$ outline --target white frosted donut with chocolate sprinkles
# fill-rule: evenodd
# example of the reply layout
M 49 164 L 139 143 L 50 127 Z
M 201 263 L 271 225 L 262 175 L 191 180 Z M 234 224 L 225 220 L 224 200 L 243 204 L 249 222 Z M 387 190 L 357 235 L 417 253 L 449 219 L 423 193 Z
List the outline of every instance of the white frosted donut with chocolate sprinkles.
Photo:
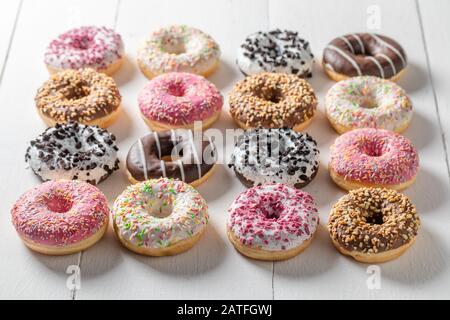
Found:
M 25 160 L 33 172 L 44 180 L 52 180 L 61 179 L 86 181 L 92 184 L 97 184 L 104 180 L 118 168 L 117 148 L 114 135 L 105 130 L 95 126 L 88 126 L 76 123 L 70 123 L 62 125 L 58 125 L 47 129 L 35 139 L 30 142 L 25 155 Z
M 319 223 L 319 215 L 312 196 L 305 192 L 281 183 L 264 185 L 251 188 L 240 194 L 232 204 L 228 211 L 227 229 L 229 239 L 238 251 L 251 258 L 262 260 L 281 260 L 290 258 L 298 254 L 306 248 L 311 241 Z
M 293 74 L 303 77 L 312 77 L 313 54 L 311 52 L 309 42 L 299 37 L 297 31 L 275 29 L 267 32 L 260 31 L 250 35 L 245 39 L 243 44 L 238 48 L 237 63 L 238 67 L 244 75 L 249 75 L 264 72 L 275 72 Z

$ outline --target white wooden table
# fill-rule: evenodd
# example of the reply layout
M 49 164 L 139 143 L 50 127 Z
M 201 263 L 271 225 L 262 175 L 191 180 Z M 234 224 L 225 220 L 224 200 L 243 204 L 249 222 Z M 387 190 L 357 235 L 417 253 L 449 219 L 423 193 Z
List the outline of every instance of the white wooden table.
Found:
M 450 4 L 447 0 L 407 0 L 401 1 L 379 0 L 314 1 L 284 0 L 180 0 L 162 1 L 114 0 L 11 0 L 2 2 L 0 12 L 0 108 L 2 123 L 0 132 L 0 298 L 75 299 L 228 299 L 284 299 L 347 298 L 377 299 L 386 298 L 450 298 L 450 187 L 449 183 L 450 119 L 450 40 L 448 36 Z M 10 221 L 10 206 L 20 194 L 39 183 L 38 178 L 25 168 L 24 157 L 26 143 L 46 128 L 35 111 L 33 99 L 37 89 L 49 76 L 43 64 L 43 51 L 51 38 L 71 27 L 88 24 L 113 26 L 123 36 L 128 58 L 125 65 L 115 77 L 123 96 L 124 114 L 109 130 L 118 136 L 122 166 L 128 149 L 133 142 L 148 131 L 139 116 L 136 99 L 146 80 L 136 67 L 135 59 L 138 42 L 150 31 L 159 26 L 175 23 L 189 24 L 210 33 L 221 45 L 223 56 L 221 67 L 211 79 L 226 96 L 235 82 L 243 78 L 234 64 L 236 50 L 245 36 L 255 31 L 278 27 L 298 30 L 302 36 L 310 41 L 315 54 L 319 59 L 326 43 L 336 36 L 350 32 L 367 31 L 373 26 L 368 19 L 379 8 L 381 16 L 379 32 L 397 39 L 406 49 L 410 63 L 407 72 L 400 82 L 410 95 L 416 110 L 412 124 L 405 134 L 412 140 L 420 152 L 421 170 L 416 183 L 405 192 L 417 206 L 422 220 L 422 227 L 416 243 L 405 255 L 394 261 L 380 265 L 381 289 L 369 289 L 367 285 L 367 266 L 340 255 L 334 248 L 324 227 L 331 205 L 345 193 L 332 183 L 326 170 L 329 147 L 336 136 L 323 114 L 323 97 L 333 83 L 327 79 L 317 62 L 311 82 L 320 100 L 319 113 L 308 130 L 317 140 L 321 151 L 322 169 L 315 180 L 306 188 L 316 199 L 321 214 L 321 226 L 310 248 L 296 258 L 283 262 L 259 262 L 248 259 L 237 253 L 225 237 L 226 208 L 244 188 L 227 167 L 223 165 L 199 190 L 209 203 L 211 218 L 207 233 L 193 250 L 175 257 L 154 258 L 139 256 L 121 248 L 111 230 L 95 247 L 81 253 L 62 257 L 50 257 L 30 252 L 18 238 Z M 112 202 L 128 183 L 122 169 L 99 186 Z M 81 288 L 72 290 L 66 286 L 66 268 L 71 265 L 79 266 L 81 273 Z M 225 111 L 215 127 L 222 130 L 235 126 Z

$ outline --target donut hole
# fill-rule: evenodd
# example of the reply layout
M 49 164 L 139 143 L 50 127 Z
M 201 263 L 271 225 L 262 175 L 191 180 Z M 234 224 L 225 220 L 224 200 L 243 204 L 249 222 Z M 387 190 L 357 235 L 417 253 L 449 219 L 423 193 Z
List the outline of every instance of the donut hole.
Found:
M 172 83 L 168 86 L 167 91 L 170 95 L 177 97 L 181 97 L 185 95 L 185 88 L 181 85 Z
M 148 204 L 147 209 L 148 214 L 154 217 L 159 218 L 165 218 L 171 215 L 173 210 L 173 202 L 172 198 L 166 195 L 162 195 L 162 197 L 155 198 L 151 200 Z
M 90 95 L 91 93 L 90 87 L 86 84 L 82 83 L 80 83 L 76 85 L 71 85 L 64 88 L 59 91 L 64 95 L 64 97 L 68 100 L 72 100 L 72 101 L 76 100 L 80 100 Z
M 381 212 L 371 212 L 366 216 L 364 217 L 366 222 L 366 223 L 371 224 L 380 225 L 384 223 L 383 216 Z
M 73 204 L 71 200 L 66 197 L 62 195 L 56 195 L 48 197 L 45 199 L 45 203 L 48 209 L 53 212 L 58 213 L 63 213 L 67 212 L 72 208 Z
M 374 141 L 365 141 L 360 148 L 362 153 L 365 154 L 370 157 L 378 157 L 382 156 L 385 152 L 384 147 L 383 145 Z
M 360 102 L 359 105 L 362 108 L 366 109 L 370 109 L 377 108 L 378 107 L 378 103 L 377 103 L 376 99 L 371 96 L 365 96 L 363 97 L 362 97 Z
M 281 213 L 284 209 L 283 205 L 279 202 L 273 201 L 269 199 L 267 199 L 261 198 L 260 205 L 260 213 L 267 219 L 273 219 L 275 220 L 281 217 Z
M 77 37 L 74 37 L 71 42 L 70 44 L 72 48 L 80 50 L 87 50 L 90 46 L 92 42 L 93 39 L 91 37 L 87 36 L 81 36 Z
M 186 48 L 184 40 L 181 38 L 172 37 L 168 37 L 163 39 L 161 49 L 164 52 L 175 55 L 186 53 Z
M 268 101 L 274 103 L 278 103 L 283 99 L 283 95 L 280 89 L 276 88 L 270 88 L 272 89 L 264 90 L 260 90 L 256 91 L 256 95 L 260 98 L 266 101 Z

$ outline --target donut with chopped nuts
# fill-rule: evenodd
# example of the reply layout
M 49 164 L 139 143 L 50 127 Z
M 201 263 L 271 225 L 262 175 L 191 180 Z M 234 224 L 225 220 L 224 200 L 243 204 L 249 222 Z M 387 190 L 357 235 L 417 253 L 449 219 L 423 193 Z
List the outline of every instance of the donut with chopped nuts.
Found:
M 298 188 L 302 188 L 311 182 L 317 174 L 319 167 L 319 152 L 316 141 L 307 133 L 299 133 L 287 128 L 279 129 L 261 129 L 247 130 L 237 138 L 229 166 L 234 169 L 235 174 L 244 185 L 248 187 L 269 183 L 283 183 Z
M 248 75 L 263 72 L 275 72 L 293 74 L 303 77 L 312 77 L 313 54 L 311 52 L 309 42 L 299 37 L 297 31 L 275 29 L 267 32 L 260 31 L 250 35 L 245 39 L 243 44 L 239 48 L 236 62 L 240 70 L 244 75 Z
M 282 183 L 267 184 L 251 188 L 241 193 L 234 201 L 228 210 L 227 233 L 229 240 L 240 253 L 251 258 L 261 260 L 284 260 L 294 257 L 306 249 L 313 239 L 319 223 L 319 215 L 314 200 L 310 194 Z
M 307 81 L 295 75 L 276 73 L 263 72 L 258 74 L 248 76 L 244 79 L 236 84 L 229 95 L 229 108 L 231 116 L 240 127 L 245 129 L 260 128 L 276 128 L 289 127 L 296 131 L 301 131 L 309 125 L 316 111 L 317 105 L 317 99 L 313 89 Z
M 419 168 L 419 159 L 417 150 L 407 138 L 397 133 L 383 129 L 365 128 L 352 130 L 346 133 L 337 138 L 331 147 L 329 167 L 330 174 L 335 183 L 344 189 L 349 190 L 364 187 L 381 187 L 399 190 L 407 188 L 415 181 Z
M 53 126 L 57 123 L 77 122 L 89 125 L 96 125 L 104 128 L 110 125 L 117 117 L 120 110 L 121 96 L 114 80 L 110 77 L 103 73 L 98 72 L 93 69 L 89 68 L 87 69 L 73 70 L 66 70 L 54 74 L 39 88 L 35 98 L 35 101 L 38 112 L 47 125 Z
M 420 224 L 419 217 L 415 207 L 411 202 L 408 197 L 394 190 L 381 188 L 361 188 L 351 191 L 340 199 L 332 208 L 328 222 L 328 227 L 333 244 L 342 254 L 351 256 L 358 261 L 368 263 L 379 263 L 394 259 L 401 255 L 414 243 Z
M 44 58 L 45 63 L 50 73 L 53 73 L 68 69 L 73 69 L 92 68 L 100 72 L 110 75 L 114 73 L 121 67 L 124 58 L 124 48 L 121 36 L 112 29 L 106 27 L 88 26 L 81 27 L 72 29 L 60 35 L 55 39 L 51 41 L 46 50 Z
M 117 157 L 118 148 L 115 143 L 116 137 L 104 129 L 94 126 L 88 126 L 76 123 L 68 123 L 63 125 L 57 124 L 56 126 L 47 129 L 35 139 L 30 142 L 25 155 L 25 160 L 33 172 L 44 180 L 54 180 L 58 179 L 77 180 L 85 181 L 95 185 L 109 177 L 118 167 L 119 161 Z

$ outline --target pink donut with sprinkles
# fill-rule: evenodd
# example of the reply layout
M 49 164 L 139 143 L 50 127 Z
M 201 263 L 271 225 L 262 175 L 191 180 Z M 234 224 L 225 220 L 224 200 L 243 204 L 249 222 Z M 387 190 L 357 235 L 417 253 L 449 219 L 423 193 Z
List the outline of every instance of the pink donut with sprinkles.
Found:
M 295 256 L 304 250 L 310 243 L 317 229 L 319 221 L 318 211 L 311 195 L 305 192 L 281 183 L 257 186 L 249 189 L 240 194 L 232 204 L 228 211 L 227 231 L 229 239 L 239 252 L 249 257 L 260 260 L 284 260 Z
M 14 204 L 11 210 L 13 225 L 26 246 L 35 251 L 51 255 L 60 255 L 69 254 L 83 250 L 94 244 L 102 237 L 108 226 L 109 210 L 106 198 L 98 188 L 88 183 L 75 180 L 53 180 L 44 183 L 24 193 Z
M 405 189 L 414 182 L 419 169 L 419 161 L 418 152 L 409 140 L 403 136 L 397 133 L 382 129 L 365 128 L 361 129 L 356 129 L 346 133 L 337 138 L 331 148 L 331 153 L 329 165 L 330 174 L 333 180 L 341 187 L 347 190 L 350 190 L 362 187 L 381 187 L 399 190 Z
M 68 69 L 73 69 L 92 68 L 107 75 L 111 75 L 119 69 L 123 62 L 124 48 L 121 36 L 112 29 L 106 27 L 86 26 L 72 29 L 60 35 L 49 44 L 45 52 L 44 61 L 50 73 L 53 73 Z
M 148 126 L 152 129 L 158 131 L 183 128 L 186 129 L 191 129 L 200 122 L 203 129 L 208 127 L 219 118 L 223 104 L 223 98 L 221 94 L 213 84 L 201 76 L 189 73 L 180 73 L 175 72 L 160 75 L 154 78 L 147 84 L 141 92 L 138 98 L 138 102 L 141 113 Z

